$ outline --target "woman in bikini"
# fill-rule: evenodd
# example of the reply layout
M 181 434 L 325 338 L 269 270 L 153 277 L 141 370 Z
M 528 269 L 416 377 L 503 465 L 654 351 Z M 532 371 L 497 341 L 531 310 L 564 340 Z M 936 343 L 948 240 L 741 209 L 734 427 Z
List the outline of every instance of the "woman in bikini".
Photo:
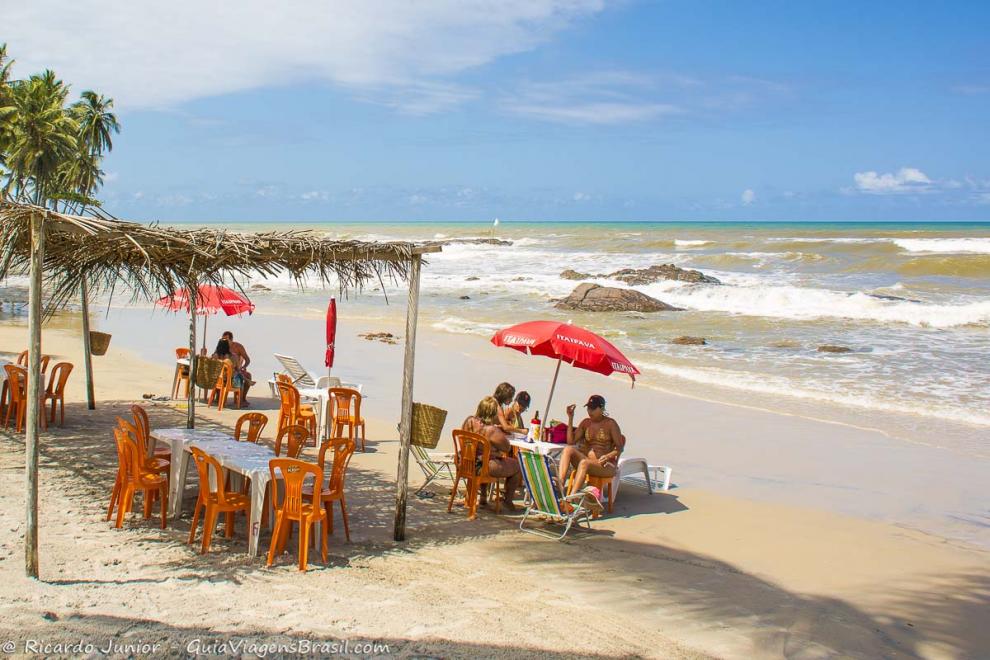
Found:
M 507 479 L 502 504 L 509 512 L 516 511 L 512 499 L 522 480 L 519 463 L 512 455 L 512 448 L 507 435 L 501 429 L 498 424 L 498 415 L 499 405 L 494 397 L 487 397 L 480 402 L 474 415 L 466 418 L 461 428 L 485 437 L 491 445 L 491 451 L 489 463 L 489 474 L 494 477 Z M 480 502 L 482 507 L 487 505 L 487 489 L 484 485 L 481 490 Z
M 567 446 L 561 454 L 558 473 L 562 484 L 566 482 L 568 471 L 574 465 L 575 473 L 568 493 L 574 493 L 582 488 L 588 475 L 599 477 L 612 477 L 616 474 L 618 457 L 623 448 L 624 440 L 617 422 L 605 414 L 605 399 L 599 395 L 592 395 L 586 405 L 588 417 L 582 421 L 576 429 L 573 425 L 575 404 L 567 406 Z

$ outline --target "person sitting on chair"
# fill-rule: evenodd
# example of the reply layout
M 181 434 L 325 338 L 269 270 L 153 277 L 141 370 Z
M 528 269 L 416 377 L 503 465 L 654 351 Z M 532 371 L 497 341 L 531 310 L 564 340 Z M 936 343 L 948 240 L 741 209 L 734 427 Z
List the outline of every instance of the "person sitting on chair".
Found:
M 574 476 L 568 492 L 573 493 L 581 489 L 588 475 L 599 477 L 614 477 L 617 471 L 618 458 L 624 446 L 624 438 L 616 421 L 608 416 L 605 409 L 605 399 L 599 395 L 592 395 L 586 404 L 588 417 L 581 421 L 576 430 L 573 425 L 575 404 L 567 406 L 567 446 L 561 454 L 558 472 L 562 487 L 566 481 L 568 471 L 572 465 L 576 466 Z
M 247 369 L 251 362 L 251 360 L 245 348 L 241 343 L 234 341 L 233 334 L 231 331 L 225 331 L 221 337 L 228 342 L 231 355 L 235 358 L 234 363 L 236 369 L 241 377 L 241 396 L 242 404 L 247 404 L 247 392 L 254 383 L 251 374 Z
M 521 484 L 522 476 L 518 461 L 512 454 L 512 448 L 507 435 L 498 426 L 499 405 L 494 397 L 486 397 L 479 402 L 475 415 L 466 418 L 461 428 L 485 437 L 490 443 L 491 449 L 489 464 L 489 473 L 492 477 L 505 478 L 506 482 L 502 504 L 510 513 L 516 509 L 512 501 L 513 495 Z M 487 487 L 481 486 L 480 501 L 481 506 L 487 506 Z
M 508 406 L 504 408 L 500 407 L 499 412 L 499 423 L 504 433 L 526 433 L 526 428 L 523 419 L 523 414 L 529 409 L 531 401 L 530 395 L 525 391 L 521 391 L 516 394 L 514 401 Z

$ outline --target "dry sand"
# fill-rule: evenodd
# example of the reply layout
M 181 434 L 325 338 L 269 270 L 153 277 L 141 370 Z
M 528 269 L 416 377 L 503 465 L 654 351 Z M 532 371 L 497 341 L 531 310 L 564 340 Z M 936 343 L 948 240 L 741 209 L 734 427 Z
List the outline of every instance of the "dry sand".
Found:
M 331 563 L 299 574 L 288 555 L 271 569 L 245 555 L 244 522 L 231 542 L 217 537 L 210 555 L 200 556 L 186 543 L 188 513 L 164 531 L 135 515 L 118 531 L 103 520 L 115 469 L 110 427 L 141 392 L 168 392 L 172 368 L 144 360 L 116 339 L 107 356 L 96 359 L 98 410 L 84 410 L 79 337 L 65 318 L 45 330 L 44 351 L 80 365 L 70 381 L 66 426 L 42 436 L 41 511 L 41 580 L 23 577 L 23 436 L 0 432 L 0 644 L 10 638 L 22 652 L 26 643 L 159 643 L 158 653 L 184 655 L 196 643 L 232 642 L 373 641 L 390 645 L 388 655 L 479 656 L 814 657 L 927 657 L 974 658 L 990 656 L 990 560 L 983 549 L 904 527 L 804 506 L 727 496 L 693 484 L 653 497 L 633 487 L 622 490 L 614 515 L 595 522 L 594 529 L 557 543 L 517 532 L 517 517 L 486 514 L 469 523 L 460 509 L 448 515 L 442 497 L 411 500 L 407 543 L 393 544 L 396 391 L 383 384 L 368 397 L 369 452 L 354 456 L 347 483 L 353 542 L 344 543 L 340 527 L 331 541 Z M 437 382 L 435 364 L 418 370 L 417 393 L 429 391 L 432 402 L 448 391 L 453 417 L 465 413 L 461 385 Z M 846 427 L 775 415 L 774 425 L 807 426 L 824 443 L 858 433 Z M 766 425 L 765 412 L 722 406 L 714 425 Z M 9 357 L 26 345 L 26 330 L 17 323 L 0 326 L 0 356 Z M 181 426 L 185 414 L 170 404 L 149 404 L 153 426 Z M 198 408 L 203 423 L 230 427 L 239 412 Z M 382 382 L 398 379 L 399 347 L 381 346 L 382 362 L 396 376 L 378 375 Z M 145 355 L 168 353 L 168 345 L 148 335 Z M 275 407 L 259 388 L 254 410 Z

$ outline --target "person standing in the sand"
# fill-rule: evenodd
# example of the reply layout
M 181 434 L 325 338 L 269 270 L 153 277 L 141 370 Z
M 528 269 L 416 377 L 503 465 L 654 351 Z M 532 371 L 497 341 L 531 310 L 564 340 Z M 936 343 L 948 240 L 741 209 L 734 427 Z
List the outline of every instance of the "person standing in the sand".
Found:
M 568 493 L 573 493 L 582 488 L 588 475 L 599 477 L 614 477 L 616 473 L 618 458 L 624 446 L 624 440 L 617 422 L 608 416 L 605 410 L 605 399 L 599 395 L 592 395 L 585 405 L 588 417 L 582 421 L 576 429 L 572 426 L 576 405 L 572 404 L 567 407 L 567 446 L 561 454 L 558 472 L 562 487 L 566 480 L 568 471 L 572 465 L 576 465 L 574 478 Z

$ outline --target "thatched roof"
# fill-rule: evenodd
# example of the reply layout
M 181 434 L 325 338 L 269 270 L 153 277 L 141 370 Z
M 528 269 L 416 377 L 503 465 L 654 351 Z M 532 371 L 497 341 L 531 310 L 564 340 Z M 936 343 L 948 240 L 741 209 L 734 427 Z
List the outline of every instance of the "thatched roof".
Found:
M 301 282 L 305 278 L 339 286 L 341 290 L 359 289 L 368 281 L 379 282 L 404 280 L 413 255 L 439 250 L 406 242 L 371 242 L 330 240 L 310 231 L 240 233 L 217 229 L 176 229 L 93 216 L 74 216 L 26 205 L 0 201 L 0 279 L 12 274 L 26 274 L 30 261 L 30 219 L 37 212 L 45 215 L 45 250 L 43 266 L 50 309 L 61 307 L 77 293 L 84 276 L 92 292 L 112 293 L 126 284 L 135 294 L 152 300 L 181 288 L 206 283 L 231 283 L 238 287 L 250 275 L 268 277 L 289 274 Z

